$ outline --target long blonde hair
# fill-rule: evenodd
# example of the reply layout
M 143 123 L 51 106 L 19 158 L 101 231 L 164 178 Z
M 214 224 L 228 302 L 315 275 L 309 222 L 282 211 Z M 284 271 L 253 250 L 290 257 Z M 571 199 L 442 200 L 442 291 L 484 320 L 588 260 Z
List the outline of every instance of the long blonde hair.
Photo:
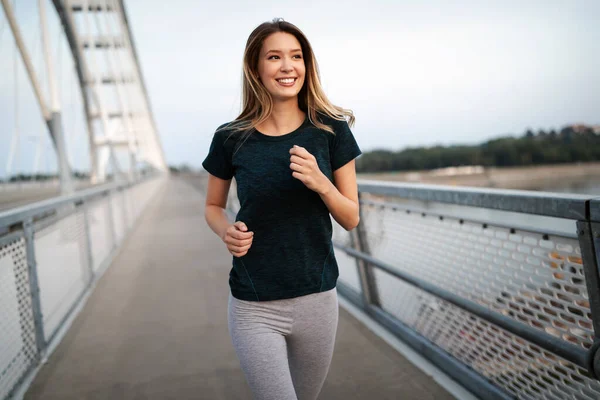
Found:
M 298 104 L 300 109 L 307 113 L 310 122 L 320 129 L 333 133 L 332 127 L 321 122 L 318 117 L 319 113 L 340 121 L 346 120 L 350 126 L 354 126 L 355 118 L 352 111 L 333 105 L 326 96 L 321 86 L 318 65 L 310 43 L 300 29 L 294 25 L 281 19 L 275 19 L 271 22 L 265 22 L 258 26 L 250 35 L 246 44 L 243 61 L 242 111 L 236 119 L 220 129 L 230 129 L 234 132 L 246 132 L 247 136 L 259 125 L 268 119 L 272 111 L 273 103 L 271 95 L 258 78 L 258 65 L 259 55 L 265 39 L 270 35 L 277 32 L 283 32 L 291 34 L 297 39 L 301 46 L 306 71 L 304 84 L 298 95 Z

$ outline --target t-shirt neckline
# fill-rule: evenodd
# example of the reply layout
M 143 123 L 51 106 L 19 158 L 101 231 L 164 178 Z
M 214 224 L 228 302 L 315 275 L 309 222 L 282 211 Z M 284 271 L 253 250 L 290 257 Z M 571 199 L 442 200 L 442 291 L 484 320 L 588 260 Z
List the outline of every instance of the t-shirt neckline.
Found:
M 256 134 L 256 137 L 262 140 L 273 141 L 278 141 L 287 140 L 296 136 L 301 132 L 302 128 L 304 128 L 309 120 L 307 112 L 305 118 L 301 125 L 297 128 L 291 132 L 281 135 L 274 136 L 272 135 L 267 135 L 259 131 L 255 127 L 254 134 Z

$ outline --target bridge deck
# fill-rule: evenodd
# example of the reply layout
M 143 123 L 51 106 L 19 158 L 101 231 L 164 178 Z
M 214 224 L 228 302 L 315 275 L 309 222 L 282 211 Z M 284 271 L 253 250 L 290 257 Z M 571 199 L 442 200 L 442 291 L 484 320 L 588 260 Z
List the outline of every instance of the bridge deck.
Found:
M 26 395 L 25 399 L 247 399 L 251 397 L 229 338 L 226 313 L 228 291 L 229 253 L 205 223 L 203 215 L 203 196 L 187 182 L 174 178 L 169 181 L 153 201 L 111 267 L 102 278 L 83 309 L 48 361 L 41 369 Z M 453 398 L 430 377 L 422 372 L 342 308 L 332 365 L 320 399 L 449 399 Z

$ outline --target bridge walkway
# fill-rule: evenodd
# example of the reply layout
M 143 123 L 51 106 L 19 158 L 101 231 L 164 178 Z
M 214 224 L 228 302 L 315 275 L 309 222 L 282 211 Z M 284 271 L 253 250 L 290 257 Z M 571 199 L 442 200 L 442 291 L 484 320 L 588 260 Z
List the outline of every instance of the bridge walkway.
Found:
M 213 399 L 252 399 L 230 341 L 227 326 L 228 275 L 231 255 L 205 222 L 203 214 L 204 199 L 201 192 L 182 179 L 171 178 L 153 200 L 112 265 L 98 282 L 96 288 L 60 343 L 39 372 L 25 396 L 26 399 Z M 450 399 L 455 398 L 342 307 L 332 365 L 320 399 Z

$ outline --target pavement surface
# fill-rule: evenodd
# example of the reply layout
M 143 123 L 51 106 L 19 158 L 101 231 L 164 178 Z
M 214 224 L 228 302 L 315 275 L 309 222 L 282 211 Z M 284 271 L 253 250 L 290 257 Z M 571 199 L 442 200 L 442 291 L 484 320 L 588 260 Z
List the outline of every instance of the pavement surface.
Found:
M 24 399 L 198 399 L 223 400 L 252 398 L 230 341 L 227 324 L 228 275 L 231 263 L 230 255 L 221 241 L 209 228 L 203 216 L 204 199 L 201 192 L 182 179 L 171 178 L 153 200 L 111 266 L 98 282 L 94 291 L 61 342 L 40 370 Z M 341 308 L 334 355 L 330 371 L 319 399 L 398 399 L 441 400 L 454 398 L 430 377 L 417 368 L 345 310 Z

